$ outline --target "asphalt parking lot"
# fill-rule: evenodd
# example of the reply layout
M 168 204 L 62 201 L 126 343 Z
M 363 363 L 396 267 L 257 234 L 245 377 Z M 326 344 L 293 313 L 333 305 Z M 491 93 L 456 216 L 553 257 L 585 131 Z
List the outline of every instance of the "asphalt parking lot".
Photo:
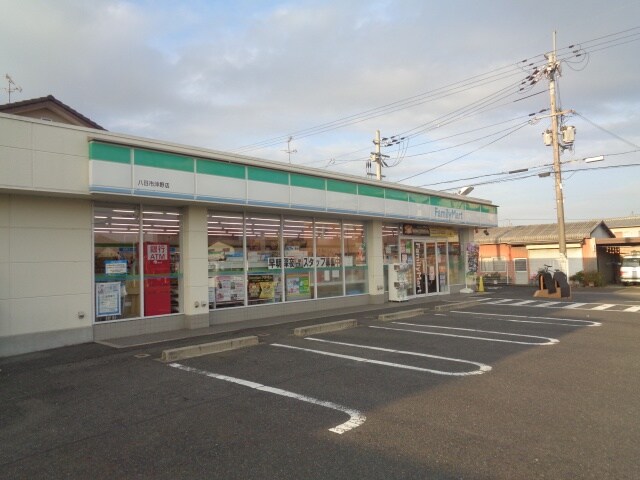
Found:
M 170 362 L 159 361 L 164 349 L 194 343 L 194 339 L 121 349 L 92 344 L 0 359 L 0 478 L 306 478 L 329 479 L 377 478 L 494 479 L 537 478 L 635 479 L 640 468 L 640 422 L 640 375 L 640 289 L 581 290 L 568 300 L 534 299 L 526 289 L 496 289 L 484 294 L 475 305 L 441 310 L 426 308 L 423 313 L 397 320 L 380 321 L 375 311 L 361 312 L 356 328 L 301 337 L 292 335 L 293 324 L 259 328 L 241 334 L 258 336 L 257 346 Z

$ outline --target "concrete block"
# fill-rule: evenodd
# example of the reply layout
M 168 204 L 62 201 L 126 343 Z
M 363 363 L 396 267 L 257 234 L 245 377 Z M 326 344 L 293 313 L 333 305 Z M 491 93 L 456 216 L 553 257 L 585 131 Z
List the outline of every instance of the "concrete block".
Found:
M 257 336 L 243 337 L 202 344 L 188 346 L 165 350 L 162 354 L 161 360 L 165 362 L 173 361 L 200 356 L 228 351 L 255 345 L 259 344 Z
M 400 319 L 409 318 L 423 314 L 424 314 L 424 309 L 420 308 L 419 309 L 415 309 L 396 312 L 378 315 L 378 321 L 391 321 Z
M 299 327 L 294 329 L 294 335 L 297 336 L 302 336 L 300 337 L 316 334 L 342 330 L 355 327 L 357 326 L 357 320 L 353 319 L 347 319 L 349 320 L 344 320 L 332 322 L 321 324 L 312 325 L 304 327 Z

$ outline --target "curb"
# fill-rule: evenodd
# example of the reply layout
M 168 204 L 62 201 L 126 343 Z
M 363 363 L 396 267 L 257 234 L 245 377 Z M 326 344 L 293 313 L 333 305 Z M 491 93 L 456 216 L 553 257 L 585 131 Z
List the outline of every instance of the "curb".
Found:
M 312 325 L 304 327 L 299 327 L 294 329 L 294 335 L 302 337 L 319 333 L 324 333 L 334 331 L 342 330 L 355 327 L 357 326 L 357 320 L 353 319 L 347 319 L 349 320 L 344 320 L 332 322 L 321 324 Z
M 166 362 L 174 361 L 189 358 L 227 351 L 255 345 L 259 343 L 257 336 L 242 337 L 220 341 L 188 346 L 165 350 L 162 353 L 161 361 Z
M 470 306 L 477 305 L 481 300 L 468 300 L 462 302 L 442 304 L 434 307 L 434 311 L 446 311 L 451 310 L 457 308 L 462 308 Z
M 390 321 L 400 319 L 413 317 L 419 315 L 424 314 L 425 311 L 423 308 L 408 310 L 403 311 L 385 314 L 378 315 L 378 321 Z

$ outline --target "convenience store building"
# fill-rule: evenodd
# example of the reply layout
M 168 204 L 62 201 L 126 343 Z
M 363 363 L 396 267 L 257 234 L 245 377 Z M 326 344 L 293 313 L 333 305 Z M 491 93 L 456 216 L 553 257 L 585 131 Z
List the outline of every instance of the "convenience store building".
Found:
M 113 133 L 102 130 L 0 113 L 0 357 L 61 346 L 171 330 L 202 328 L 221 323 L 238 322 L 313 311 L 388 302 L 387 270 L 391 264 L 409 263 L 407 296 L 448 295 L 465 287 L 466 243 L 472 242 L 474 229 L 497 226 L 497 208 L 486 200 L 465 197 L 237 155 Z

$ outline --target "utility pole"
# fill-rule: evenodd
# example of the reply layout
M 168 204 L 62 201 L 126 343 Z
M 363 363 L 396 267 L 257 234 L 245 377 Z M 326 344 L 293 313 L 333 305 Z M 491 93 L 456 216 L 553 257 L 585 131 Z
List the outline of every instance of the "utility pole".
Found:
M 376 134 L 374 142 L 375 147 L 374 160 L 376 164 L 376 176 L 377 180 L 382 180 L 382 170 L 381 147 L 381 141 L 380 130 L 376 130 Z
M 282 151 L 288 154 L 288 159 L 290 164 L 291 162 L 291 154 L 293 153 L 297 153 L 297 149 L 291 149 L 291 143 L 293 139 L 292 135 L 291 137 L 290 135 L 287 142 L 287 149 Z
M 558 116 L 566 112 L 558 112 L 556 100 L 556 76 L 559 72 L 559 65 L 556 54 L 556 33 L 554 30 L 553 35 L 553 51 L 547 55 L 548 63 L 546 68 L 546 72 L 549 82 L 551 127 L 551 140 L 553 148 L 553 167 L 555 178 L 555 187 L 558 233 L 560 265 L 565 274 L 569 275 L 566 242 L 563 190 L 562 182 L 560 156 L 561 148 L 559 137 L 559 133 Z
M 388 155 L 383 155 L 381 152 L 381 146 L 382 141 L 381 139 L 380 130 L 376 130 L 376 134 L 373 143 L 375 147 L 375 151 L 371 153 L 367 166 L 368 170 L 371 162 L 375 163 L 376 167 L 376 171 L 375 175 L 378 181 L 383 179 L 382 171 L 382 165 L 387 166 L 385 162 L 384 163 L 384 158 L 388 158 Z M 367 175 L 374 175 L 368 172 Z

